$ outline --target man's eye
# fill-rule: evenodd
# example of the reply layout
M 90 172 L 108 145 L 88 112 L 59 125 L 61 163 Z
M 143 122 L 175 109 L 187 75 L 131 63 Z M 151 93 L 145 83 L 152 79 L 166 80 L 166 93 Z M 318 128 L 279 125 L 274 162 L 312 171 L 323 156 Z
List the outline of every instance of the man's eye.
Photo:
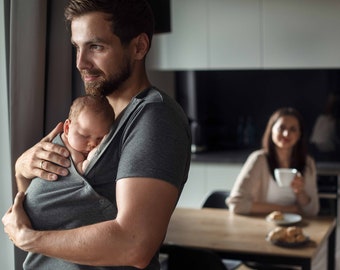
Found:
M 91 45 L 91 50 L 102 50 L 102 46 L 98 45 Z

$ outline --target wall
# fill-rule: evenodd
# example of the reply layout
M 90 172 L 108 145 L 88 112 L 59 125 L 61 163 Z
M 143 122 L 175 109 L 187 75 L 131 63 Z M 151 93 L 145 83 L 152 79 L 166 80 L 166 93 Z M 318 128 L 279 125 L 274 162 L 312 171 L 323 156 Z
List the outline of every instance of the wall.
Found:
M 168 71 L 157 71 L 148 69 L 148 75 L 151 82 L 151 84 L 164 91 L 172 97 L 175 97 L 175 76 L 174 72 Z

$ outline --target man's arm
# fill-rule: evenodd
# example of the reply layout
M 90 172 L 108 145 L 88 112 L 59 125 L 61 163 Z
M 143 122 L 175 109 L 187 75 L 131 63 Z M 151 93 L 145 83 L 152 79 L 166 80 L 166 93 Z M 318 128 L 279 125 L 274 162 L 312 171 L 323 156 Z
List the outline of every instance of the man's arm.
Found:
M 5 231 L 18 247 L 25 250 L 59 258 L 81 264 L 108 266 L 128 265 L 140 268 L 145 268 L 159 248 L 165 236 L 169 221 L 178 197 L 178 189 L 171 184 L 161 180 L 148 178 L 127 178 L 118 180 L 116 189 L 118 213 L 116 220 L 103 222 L 96 224 L 69 230 L 51 231 L 35 231 L 31 228 L 27 217 L 22 207 L 23 194 L 19 195 L 10 211 L 2 218 L 5 226 Z
M 59 123 L 50 133 L 39 142 L 35 145 L 23 153 L 17 160 L 15 166 L 17 186 L 19 191 L 25 191 L 29 184 L 31 179 L 35 177 L 39 177 L 43 179 L 52 181 L 57 179 L 59 175 L 64 176 L 68 174 L 68 170 L 64 168 L 70 167 L 70 161 L 66 158 L 70 155 L 68 151 L 65 147 L 51 143 L 54 137 L 59 133 L 63 131 L 63 123 Z M 43 164 L 42 169 L 41 164 Z

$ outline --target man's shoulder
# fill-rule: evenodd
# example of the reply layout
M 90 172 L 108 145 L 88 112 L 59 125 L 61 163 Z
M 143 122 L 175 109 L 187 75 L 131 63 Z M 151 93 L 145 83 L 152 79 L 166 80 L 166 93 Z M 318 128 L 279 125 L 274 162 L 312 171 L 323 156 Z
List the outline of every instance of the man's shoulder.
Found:
M 176 100 L 163 91 L 153 86 L 143 91 L 137 95 L 134 99 L 131 104 L 132 106 L 136 106 L 137 111 L 141 111 L 145 112 L 146 111 L 150 113 L 158 114 L 161 116 L 169 115 L 178 122 L 178 119 L 183 119 L 180 121 L 187 121 L 187 117 L 182 108 Z M 148 110 L 143 110 L 146 109 Z
M 138 94 L 135 98 L 137 100 L 142 100 L 145 102 L 163 102 L 169 98 L 170 98 L 167 94 L 156 87 L 155 86 L 151 86 L 149 87 Z

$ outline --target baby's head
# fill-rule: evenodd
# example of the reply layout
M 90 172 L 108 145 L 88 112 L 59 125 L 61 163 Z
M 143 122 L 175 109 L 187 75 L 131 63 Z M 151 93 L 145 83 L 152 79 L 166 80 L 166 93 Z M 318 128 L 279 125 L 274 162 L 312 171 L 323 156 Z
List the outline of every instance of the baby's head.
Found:
M 64 133 L 71 147 L 87 156 L 88 153 L 100 143 L 103 138 L 109 131 L 114 120 L 114 112 L 106 97 L 100 96 L 85 95 L 75 99 L 70 109 L 69 115 L 64 124 Z

